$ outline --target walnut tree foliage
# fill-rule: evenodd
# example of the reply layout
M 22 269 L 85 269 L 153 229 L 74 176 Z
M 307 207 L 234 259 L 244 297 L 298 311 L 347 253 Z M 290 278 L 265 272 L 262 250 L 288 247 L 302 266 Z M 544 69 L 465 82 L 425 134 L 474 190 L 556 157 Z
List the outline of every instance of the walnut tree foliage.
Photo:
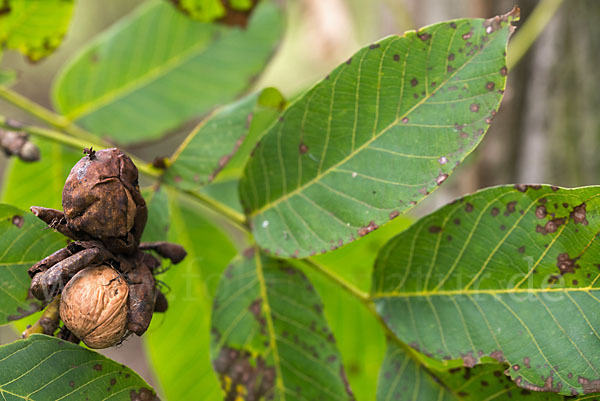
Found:
M 12 159 L 6 175 L 0 209 L 0 322 L 23 329 L 44 306 L 30 297 L 27 269 L 40 258 L 64 246 L 65 239 L 26 212 L 31 205 L 59 206 L 63 183 L 85 144 L 97 149 L 159 139 L 185 122 L 203 117 L 171 156 L 157 158 L 153 164 L 135 160 L 147 186 L 143 192 L 150 214 L 143 241 L 173 241 L 186 247 L 188 258 L 159 277 L 168 289 L 169 310 L 154 322 L 143 340 L 158 384 L 156 391 L 128 368 L 83 347 L 38 334 L 0 347 L 0 394 L 4 400 L 142 400 L 160 397 L 170 400 L 419 400 L 592 399 L 600 392 L 600 304 L 599 188 L 593 187 L 570 189 L 538 185 L 509 185 L 485 189 L 462 198 L 412 223 L 405 213 L 437 189 L 482 140 L 501 103 L 507 79 L 506 48 L 519 16 L 518 10 L 490 19 L 459 19 L 384 38 L 357 51 L 307 91 L 289 101 L 276 89 L 251 87 L 276 50 L 284 32 L 284 11 L 278 1 L 148 0 L 77 51 L 56 77 L 51 95 L 54 111 L 44 109 L 5 87 L 17 77 L 8 70 L 0 84 L 0 97 L 30 112 L 49 127 L 16 123 L 9 115 L 0 115 L 0 129 L 26 132 L 40 148 L 42 159 L 34 164 Z M 0 5 L 0 44 L 36 61 L 51 54 L 67 31 L 73 8 L 73 1 L 7 0 Z

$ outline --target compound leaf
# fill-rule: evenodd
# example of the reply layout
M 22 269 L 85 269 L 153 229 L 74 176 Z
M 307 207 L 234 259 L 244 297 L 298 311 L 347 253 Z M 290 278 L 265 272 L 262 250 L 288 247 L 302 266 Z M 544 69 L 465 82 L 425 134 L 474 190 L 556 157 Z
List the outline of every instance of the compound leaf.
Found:
M 251 248 L 228 267 L 220 281 L 214 301 L 212 325 L 212 341 L 211 352 L 215 371 L 219 374 L 227 399 L 235 399 L 239 396 L 245 399 L 257 399 L 268 398 L 292 400 L 312 399 L 325 400 L 354 400 L 353 395 L 347 382 L 343 365 L 332 334 L 322 313 L 323 306 L 313 286 L 302 272 L 280 261 L 268 257 Z
M 80 346 L 47 336 L 36 334 L 28 338 L 0 347 L 0 394 L 3 400 L 15 400 L 19 399 L 37 401 L 51 400 L 72 401 L 107 399 L 118 401 L 144 400 L 159 401 L 154 392 L 145 381 L 130 369 L 95 352 Z
M 533 391 L 548 391 L 571 395 L 600 392 L 600 357 L 597 351 L 600 343 L 600 319 L 595 312 L 600 304 L 600 275 L 598 268 L 600 245 L 596 239 L 600 229 L 600 187 L 562 189 L 558 187 L 517 185 L 487 189 L 461 199 L 422 219 L 392 240 L 380 251 L 373 274 L 372 295 L 378 312 L 398 338 L 429 356 L 438 359 L 462 359 L 465 366 L 493 360 L 509 363 L 509 374 L 518 386 Z
M 259 4 L 246 29 L 192 21 L 164 1 L 154 0 L 144 4 L 100 36 L 75 57 L 62 72 L 55 83 L 53 100 L 58 110 L 98 135 L 111 137 L 123 144 L 156 137 L 195 116 L 199 116 L 215 105 L 227 103 L 248 87 L 270 58 L 281 36 L 283 25 L 282 11 L 274 3 L 266 1 Z
M 479 142 L 496 112 L 502 97 L 507 71 L 505 64 L 506 44 L 518 14 L 516 10 L 504 16 L 491 19 L 464 19 L 436 24 L 398 36 L 386 38 L 359 51 L 286 109 L 277 123 L 269 129 L 247 166 L 240 187 L 242 203 L 249 216 L 257 242 L 264 249 L 278 255 L 301 257 L 333 249 L 364 235 L 409 209 L 440 185 Z

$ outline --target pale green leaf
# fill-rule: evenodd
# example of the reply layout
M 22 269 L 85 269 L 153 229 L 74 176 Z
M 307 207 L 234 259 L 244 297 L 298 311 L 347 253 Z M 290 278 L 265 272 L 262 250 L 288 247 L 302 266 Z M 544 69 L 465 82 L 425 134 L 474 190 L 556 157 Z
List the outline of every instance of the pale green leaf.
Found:
M 0 86 L 6 86 L 6 87 L 11 85 L 16 81 L 17 75 L 15 71 L 9 70 L 0 70 Z
M 166 191 L 162 187 L 154 188 L 146 188 L 142 190 L 142 194 L 144 197 L 148 210 L 148 218 L 142 237 L 142 241 L 154 242 L 155 241 L 166 241 L 170 225 L 170 221 L 168 199 Z
M 169 306 L 166 314 L 155 314 L 150 328 L 145 336 L 147 346 L 154 371 L 168 400 L 223 400 L 217 377 L 212 370 L 210 358 L 210 316 L 213 296 L 220 276 L 227 264 L 236 253 L 226 236 L 200 214 L 197 208 L 183 199 L 177 199 L 170 194 L 170 220 L 169 241 L 183 245 L 189 254 L 180 264 L 171 266 L 165 274 L 157 276 L 157 280 L 164 283 Z
M 418 31 L 386 38 L 359 51 L 286 109 L 279 120 L 264 137 L 247 166 L 240 187 L 242 203 L 249 215 L 258 245 L 277 255 L 301 257 L 335 248 L 367 234 L 410 208 L 439 186 L 480 141 L 499 105 L 506 84 L 505 49 L 516 14 L 490 20 L 465 19 L 431 25 Z
M 169 161 L 169 167 L 165 174 L 166 180 L 185 190 L 198 190 L 213 180 L 232 160 L 239 176 L 241 168 L 245 163 L 252 149 L 268 125 L 276 118 L 285 102 L 279 92 L 273 88 L 267 88 L 261 92 L 253 94 L 218 110 L 197 126 L 181 145 L 178 150 Z M 268 102 L 270 97 L 274 96 L 279 100 L 273 104 Z
M 58 143 L 40 139 L 32 140 L 39 147 L 41 154 L 41 160 L 34 163 L 26 163 L 16 158 L 12 158 L 5 174 L 5 179 L 2 191 L 2 202 L 8 203 L 22 209 L 27 210 L 32 206 L 40 206 L 58 209 L 62 210 L 62 189 L 71 169 L 84 154 L 70 149 Z
M 23 400 L 40 401 L 55 400 L 67 401 L 100 400 L 130 401 L 139 400 L 158 401 L 149 385 L 132 370 L 97 353 L 86 348 L 51 337 L 36 334 L 25 340 L 20 340 L 8 345 L 0 347 L 0 394 L 3 400 Z
M 219 374 L 227 399 L 241 399 L 317 400 L 354 400 L 353 395 L 347 382 L 344 368 L 332 334 L 322 313 L 323 305 L 313 286 L 302 272 L 282 262 L 260 254 L 258 250 L 249 249 L 229 266 L 222 277 L 215 296 L 213 313 L 211 354 L 215 371 Z
M 36 61 L 52 53 L 60 44 L 68 28 L 73 9 L 74 0 L 5 0 L 0 6 L 0 45 L 10 49 L 15 49 L 27 56 L 31 61 Z
M 51 230 L 45 229 L 46 225 L 30 213 L 5 204 L 0 204 L 0 324 L 4 324 L 10 321 L 15 321 L 40 309 L 40 303 L 28 294 L 31 281 L 27 271 L 32 265 L 48 255 L 66 245 L 65 238 Z
M 487 189 L 461 199 L 424 218 L 388 243 L 380 252 L 374 269 L 372 295 L 378 312 L 398 338 L 429 356 L 439 359 L 462 359 L 467 366 L 495 359 L 509 364 L 509 373 L 516 384 L 529 390 L 552 391 L 567 395 L 600 392 L 600 357 L 597 351 L 600 343 L 600 319 L 597 312 L 600 301 L 599 275 L 600 245 L 596 239 L 600 229 L 600 188 L 592 187 L 568 190 L 555 187 L 518 185 Z
M 96 134 L 113 138 L 123 144 L 158 137 L 165 131 L 176 127 L 190 118 L 200 115 L 215 105 L 229 102 L 248 87 L 270 58 L 281 36 L 283 25 L 282 12 L 278 6 L 270 2 L 264 2 L 257 7 L 246 29 L 192 21 L 164 1 L 150 0 L 113 26 L 84 49 L 67 65 L 56 81 L 53 96 L 54 103 L 59 111 Z

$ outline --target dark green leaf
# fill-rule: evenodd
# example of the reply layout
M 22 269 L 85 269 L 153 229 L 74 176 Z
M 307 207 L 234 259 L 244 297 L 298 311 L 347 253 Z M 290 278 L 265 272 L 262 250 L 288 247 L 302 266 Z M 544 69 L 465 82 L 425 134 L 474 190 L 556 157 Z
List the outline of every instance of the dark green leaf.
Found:
M 441 400 L 454 401 L 503 401 L 524 399 L 534 401 L 550 400 L 555 401 L 565 400 L 563 396 L 546 393 L 533 392 L 518 387 L 504 374 L 505 366 L 493 364 L 478 365 L 472 368 L 458 368 L 444 371 L 432 370 L 428 371 L 416 361 L 410 357 L 408 353 L 395 343 L 389 342 L 385 361 L 380 373 L 377 401 L 388 401 L 402 399 L 417 401 Z
M 51 230 L 45 230 L 45 224 L 31 214 L 5 204 L 0 204 L 0 324 L 4 324 L 21 318 L 39 310 L 40 306 L 39 302 L 28 295 L 29 288 L 31 281 L 27 272 L 28 268 L 44 257 L 66 245 L 65 238 Z
M 168 311 L 163 315 L 155 314 L 150 329 L 145 336 L 154 371 L 168 400 L 221 400 L 222 396 L 218 380 L 212 369 L 210 358 L 210 314 L 213 295 L 222 272 L 236 252 L 226 236 L 199 213 L 198 209 L 185 200 L 173 198 L 170 193 L 170 221 L 169 240 L 184 246 L 188 253 L 187 257 L 182 263 L 173 266 L 163 275 L 156 277 L 170 289 L 165 289 L 169 305 Z
M 384 332 L 380 324 L 358 299 L 344 291 L 335 283 L 310 269 L 303 269 L 321 296 L 324 306 L 324 313 L 337 341 L 338 348 L 342 356 L 349 382 L 357 400 L 374 400 L 376 391 L 378 373 L 386 351 Z M 369 291 L 371 280 L 370 266 L 373 266 L 379 248 L 395 235 L 408 227 L 410 222 L 406 217 L 399 217 L 389 224 L 360 241 L 354 242 L 332 253 L 316 256 L 313 260 L 363 291 Z
M 222 277 L 214 300 L 211 353 L 215 370 L 220 377 L 228 399 L 234 399 L 238 396 L 248 399 L 268 398 L 292 400 L 354 400 L 347 382 L 343 365 L 332 334 L 322 313 L 323 305 L 312 285 L 301 271 L 252 250 L 245 251 L 245 257 L 236 259 L 227 269 Z
M 509 373 L 519 386 L 532 390 L 553 391 L 568 395 L 600 391 L 600 357 L 598 353 L 600 321 L 595 312 L 600 302 L 599 274 L 600 244 L 596 239 L 600 229 L 600 188 L 592 187 L 569 190 L 554 187 L 517 185 L 487 189 L 459 200 L 424 218 L 391 241 L 381 250 L 374 270 L 372 294 L 379 313 L 400 339 L 426 354 L 439 359 L 462 359 L 467 366 L 495 359 L 510 364 Z
M 365 235 L 411 207 L 438 187 L 480 141 L 499 105 L 505 85 L 505 48 L 512 28 L 509 23 L 519 17 L 514 13 L 490 20 L 466 19 L 432 25 L 417 31 L 384 39 L 359 51 L 289 107 L 265 136 L 247 166 L 240 188 L 242 202 L 250 217 L 257 242 L 261 247 L 279 255 L 300 257 L 333 249 Z
M 140 400 L 157 401 L 153 391 L 144 380 L 128 368 L 88 349 L 51 337 L 40 335 L 34 335 L 25 340 L 20 340 L 8 345 L 0 347 L 0 394 L 3 400 L 28 400 L 37 401 L 58 400 L 65 401 L 100 400 L 131 401 Z
M 282 34 L 283 20 L 281 10 L 272 2 L 263 2 L 257 8 L 246 29 L 196 22 L 179 13 L 164 1 L 154 0 L 145 3 L 130 15 L 111 28 L 77 55 L 57 79 L 54 92 L 54 102 L 59 111 L 98 135 L 111 137 L 123 143 L 155 138 L 191 118 L 202 114 L 215 105 L 229 102 L 248 87 L 270 58 Z
M 68 28 L 73 9 L 74 0 L 4 0 L 0 6 L 0 45 L 10 49 L 18 50 L 32 60 L 36 61 L 52 53 L 60 44 Z
M 275 88 L 268 88 L 259 93 L 248 96 L 230 105 L 219 109 L 194 129 L 170 160 L 170 165 L 165 175 L 166 180 L 185 190 L 197 190 L 213 180 L 228 165 L 230 161 L 234 161 L 238 177 L 252 149 L 266 128 L 277 116 L 285 103 L 280 93 Z M 277 96 L 279 101 L 272 105 L 262 99 Z M 242 151 L 238 156 L 237 151 Z

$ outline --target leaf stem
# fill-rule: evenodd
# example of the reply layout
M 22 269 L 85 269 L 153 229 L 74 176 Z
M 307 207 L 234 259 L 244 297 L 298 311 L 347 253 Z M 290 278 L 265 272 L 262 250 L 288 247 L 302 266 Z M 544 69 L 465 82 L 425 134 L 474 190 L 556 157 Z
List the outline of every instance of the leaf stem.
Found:
M 81 128 L 74 124 L 67 118 L 48 109 L 10 89 L 0 86 L 0 98 L 12 104 L 34 116 L 40 120 L 76 138 L 89 141 L 100 141 L 97 136 Z M 104 142 L 104 145 L 99 147 L 110 147 L 110 144 Z
M 311 258 L 298 260 L 301 264 L 310 268 L 316 271 L 323 276 L 339 285 L 343 289 L 350 294 L 359 300 L 364 304 L 368 306 L 373 304 L 368 294 L 364 292 L 352 284 L 318 262 Z
M 22 124 L 16 125 L 4 116 L 0 115 L 0 127 L 11 130 L 18 130 L 23 131 L 31 135 L 52 140 L 78 150 L 91 146 L 99 149 L 113 146 L 100 140 L 96 137 L 89 139 L 82 139 L 78 137 L 70 136 L 62 132 L 35 126 Z M 156 178 L 160 176 L 161 172 L 144 161 L 135 157 L 130 155 L 131 158 L 136 165 L 139 171 L 149 176 Z
M 562 4 L 564 0 L 541 0 L 523 25 L 517 32 L 514 38 L 509 44 L 509 50 L 507 53 L 507 66 L 511 70 L 522 58 L 540 35 Z

